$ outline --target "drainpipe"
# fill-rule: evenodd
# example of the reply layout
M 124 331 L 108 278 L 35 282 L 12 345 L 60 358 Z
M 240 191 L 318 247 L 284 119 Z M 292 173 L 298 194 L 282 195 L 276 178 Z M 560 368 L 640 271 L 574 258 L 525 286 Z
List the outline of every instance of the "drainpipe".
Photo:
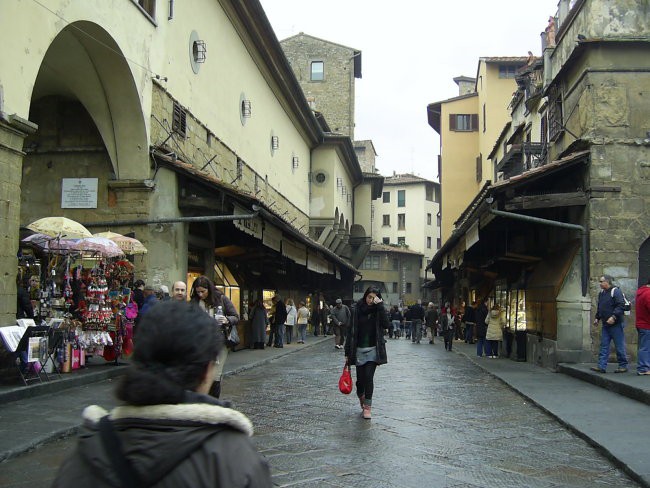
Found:
M 105 227 L 132 226 L 154 224 L 180 223 L 195 222 L 229 221 L 238 220 L 250 220 L 257 217 L 260 209 L 257 205 L 252 205 L 253 213 L 249 214 L 233 215 L 219 215 L 207 216 L 185 217 L 160 218 L 156 219 L 113 220 L 109 221 L 87 223 L 81 224 L 87 227 Z
M 588 281 L 588 260 L 587 231 L 584 226 L 535 217 L 526 215 L 491 209 L 490 208 L 489 213 L 505 218 L 509 218 L 529 222 L 575 230 L 579 230 L 581 233 L 581 248 L 582 252 L 581 267 L 581 275 L 582 293 L 583 297 L 587 295 Z

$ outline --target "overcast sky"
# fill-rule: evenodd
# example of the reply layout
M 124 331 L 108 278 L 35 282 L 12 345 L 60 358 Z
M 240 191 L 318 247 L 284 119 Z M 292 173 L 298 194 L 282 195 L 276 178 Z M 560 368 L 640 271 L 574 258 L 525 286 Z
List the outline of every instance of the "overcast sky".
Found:
M 556 14 L 558 0 L 473 0 L 457 1 L 405 0 L 390 2 L 371 0 L 260 0 L 279 40 L 301 32 L 362 51 L 362 79 L 356 79 L 356 117 L 355 140 L 371 139 L 378 154 L 376 166 L 383 175 L 411 172 L 428 179 L 437 179 L 436 163 L 439 152 L 439 136 L 427 123 L 426 107 L 429 103 L 457 96 L 459 91 L 452 78 L 462 75 L 476 77 L 478 57 L 497 56 L 526 56 L 529 50 L 537 56 L 541 55 L 540 33 L 545 29 L 549 16 Z

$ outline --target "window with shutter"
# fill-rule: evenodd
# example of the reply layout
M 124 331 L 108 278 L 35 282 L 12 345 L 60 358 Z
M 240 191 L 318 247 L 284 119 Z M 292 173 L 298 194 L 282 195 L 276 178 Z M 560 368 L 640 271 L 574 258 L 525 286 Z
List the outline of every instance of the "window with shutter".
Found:
M 172 131 L 178 134 L 184 138 L 186 135 L 186 111 L 181 105 L 174 101 L 173 108 L 172 127 Z
M 560 137 L 564 130 L 562 124 L 562 97 L 561 92 L 557 86 L 553 86 L 549 92 L 548 119 L 549 140 L 554 141 Z
M 463 131 L 467 132 L 472 131 L 478 131 L 479 122 L 478 118 L 478 114 L 450 114 L 450 131 Z
M 476 157 L 476 181 L 481 183 L 482 179 L 482 154 L 480 154 L 480 155 Z

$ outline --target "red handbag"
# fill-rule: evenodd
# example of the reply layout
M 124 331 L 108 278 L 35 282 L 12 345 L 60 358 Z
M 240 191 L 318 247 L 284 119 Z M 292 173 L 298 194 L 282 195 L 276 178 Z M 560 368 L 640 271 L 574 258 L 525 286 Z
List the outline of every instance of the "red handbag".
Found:
M 350 368 L 350 366 L 346 363 L 343 369 L 343 371 L 339 379 L 339 390 L 344 394 L 350 394 L 352 390 L 352 378 Z

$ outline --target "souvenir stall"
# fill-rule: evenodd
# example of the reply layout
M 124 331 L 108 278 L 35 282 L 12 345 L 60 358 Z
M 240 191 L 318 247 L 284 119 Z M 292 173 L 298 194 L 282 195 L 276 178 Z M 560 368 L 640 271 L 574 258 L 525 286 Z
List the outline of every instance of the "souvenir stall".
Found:
M 67 372 L 84 366 L 88 357 L 101 357 L 106 361 L 118 364 L 119 359 L 130 354 L 132 350 L 133 322 L 137 314 L 137 307 L 131 300 L 131 290 L 134 274 L 134 264 L 124 257 L 125 252 L 116 240 L 123 238 L 124 246 L 133 251 L 136 241 L 139 246 L 137 252 L 142 253 L 147 251 L 137 240 L 115 234 L 111 238 L 100 236 L 66 237 L 57 229 L 43 233 L 42 226 L 37 233 L 22 240 L 32 246 L 32 250 L 21 250 L 21 255 L 26 256 L 18 275 L 30 275 L 30 281 L 39 282 L 35 297 L 35 320 L 38 324 L 50 326 L 51 330 L 49 347 L 55 359 L 48 366 L 58 372 Z M 36 287 L 30 285 L 29 292 L 33 292 Z M 37 230 L 30 225 L 30 230 Z M 39 275 L 33 274 L 36 269 Z

